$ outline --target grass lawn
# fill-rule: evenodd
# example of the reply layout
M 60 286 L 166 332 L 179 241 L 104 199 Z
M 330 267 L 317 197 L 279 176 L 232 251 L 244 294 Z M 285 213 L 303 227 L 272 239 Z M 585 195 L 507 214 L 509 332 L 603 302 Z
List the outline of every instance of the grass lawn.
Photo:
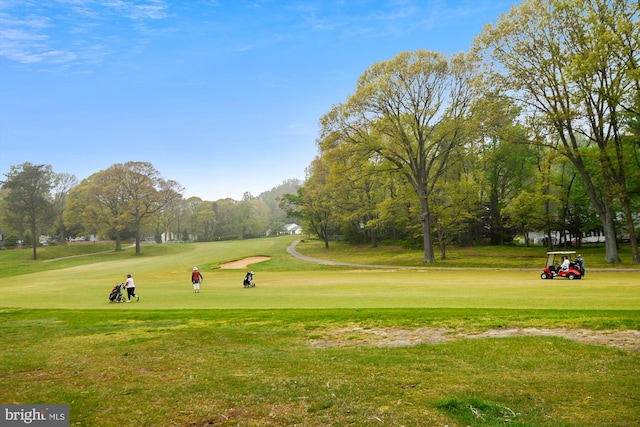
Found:
M 418 264 L 416 269 L 371 269 L 323 266 L 298 260 L 285 253 L 292 237 L 229 242 L 145 246 L 138 257 L 130 250 L 63 259 L 64 250 L 58 248 L 34 262 L 14 251 L 0 251 L 0 403 L 69 403 L 72 425 L 97 426 L 501 426 L 505 425 L 534 426 L 637 425 L 640 421 L 638 381 L 640 377 L 640 276 L 637 271 L 588 271 L 584 280 L 541 280 L 537 269 L 545 260 L 526 251 L 512 256 L 521 268 L 466 269 L 436 269 Z M 384 265 L 412 265 L 410 252 L 393 248 L 323 249 L 310 240 L 297 248 L 306 255 L 331 259 L 341 252 L 346 261 Z M 128 272 L 133 274 L 142 301 L 129 304 L 108 304 L 108 292 Z M 260 254 L 272 259 L 251 266 L 258 287 L 244 290 L 241 283 L 245 270 L 218 269 L 220 263 Z M 205 276 L 201 294 L 194 294 L 188 276 L 196 264 Z M 597 264 L 594 253 L 585 255 L 588 267 Z M 497 261 L 489 253 L 481 263 L 485 267 Z

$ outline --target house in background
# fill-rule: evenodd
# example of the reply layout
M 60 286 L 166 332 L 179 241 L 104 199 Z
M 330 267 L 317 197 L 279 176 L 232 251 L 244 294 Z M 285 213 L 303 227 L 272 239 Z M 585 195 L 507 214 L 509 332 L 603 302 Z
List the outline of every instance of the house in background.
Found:
M 289 223 L 291 224 L 285 224 L 282 228 L 282 234 L 288 234 L 292 235 L 296 234 L 300 234 L 302 233 L 302 229 L 299 225 L 294 223 Z

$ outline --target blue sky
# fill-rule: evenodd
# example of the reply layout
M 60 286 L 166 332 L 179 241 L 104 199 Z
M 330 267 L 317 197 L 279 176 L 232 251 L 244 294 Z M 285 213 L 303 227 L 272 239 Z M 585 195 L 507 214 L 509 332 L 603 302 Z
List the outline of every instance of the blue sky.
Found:
M 185 197 L 197 196 L 209 201 L 229 197 L 240 200 L 246 191 L 256 196 L 292 178 L 305 179 L 305 170 L 317 153 L 318 120 L 336 103 L 344 102 L 354 91 L 357 79 L 371 64 L 389 59 L 400 52 L 422 48 L 450 54 L 467 50 L 483 26 L 509 10 L 515 1 L 489 0 L 165 0 L 1 0 L 0 11 L 0 180 L 11 166 L 27 162 L 52 165 L 54 171 L 73 174 L 82 179 L 113 164 L 129 161 L 149 161 L 165 178 L 178 181 L 186 188 Z

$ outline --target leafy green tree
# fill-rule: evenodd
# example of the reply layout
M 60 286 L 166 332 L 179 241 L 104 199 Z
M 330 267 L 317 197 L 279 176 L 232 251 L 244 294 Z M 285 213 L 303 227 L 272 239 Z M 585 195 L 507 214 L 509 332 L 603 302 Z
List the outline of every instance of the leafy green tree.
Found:
M 240 234 L 238 222 L 235 216 L 237 201 L 230 198 L 217 200 L 213 203 L 213 207 L 216 217 L 217 222 L 216 235 L 216 239 L 232 239 L 237 238 Z
M 377 156 L 368 157 L 352 155 L 348 147 L 342 144 L 320 144 L 323 163 L 328 167 L 328 172 L 325 191 L 331 193 L 335 203 L 334 217 L 338 223 L 342 223 L 343 232 L 346 241 L 359 242 L 369 240 L 372 247 L 377 247 L 378 232 L 385 226 L 380 218 L 379 205 L 385 199 L 384 183 L 387 175 L 384 164 L 384 160 Z
M 185 205 L 186 212 L 190 231 L 189 236 L 184 236 L 187 237 L 194 241 L 198 241 L 199 220 L 200 208 L 203 203 L 202 199 L 196 196 L 192 196 L 187 199 Z
M 182 225 L 185 220 L 186 214 L 186 204 L 184 199 L 180 197 L 161 209 L 156 216 L 156 242 L 159 243 L 182 240 L 181 235 Z
M 197 216 L 198 219 L 197 224 L 197 234 L 200 241 L 210 241 L 214 240 L 218 221 L 214 207 L 214 202 L 206 201 L 198 205 Z
M 280 208 L 279 204 L 284 194 L 296 194 L 298 189 L 302 186 L 302 181 L 298 179 L 289 179 L 284 181 L 279 185 L 271 189 L 260 194 L 257 198 L 264 202 L 269 209 L 268 226 L 272 234 L 277 234 L 278 232 L 285 224 L 300 221 L 296 218 L 288 218 L 285 211 Z
M 18 244 L 19 239 L 17 235 L 15 234 L 9 234 L 4 240 L 4 246 L 7 248 L 16 248 Z
M 115 251 L 122 251 L 122 235 L 132 222 L 127 209 L 127 198 L 121 186 L 122 175 L 116 168 L 112 167 L 92 174 L 70 191 L 68 197 L 68 207 L 64 214 L 64 219 L 66 226 L 84 230 L 85 235 L 94 231 L 112 237 L 115 241 Z
M 554 242 L 553 233 L 555 231 L 557 204 L 557 199 L 553 193 L 554 188 L 552 184 L 553 178 L 553 166 L 556 161 L 557 153 L 543 148 L 542 150 L 546 150 L 544 155 L 540 158 L 536 166 L 536 174 L 538 178 L 535 190 L 537 194 L 545 195 L 543 202 L 543 219 L 544 225 L 540 228 L 545 231 L 547 237 L 545 239 L 547 247 L 550 251 L 553 247 Z
M 543 205 L 544 201 L 544 196 L 538 193 L 531 193 L 525 190 L 519 193 L 518 195 L 509 205 L 504 208 L 502 213 L 506 220 L 508 226 L 516 227 L 519 231 L 523 233 L 525 240 L 525 246 L 530 246 L 529 232 L 541 229 L 544 225 Z
M 336 210 L 335 201 L 331 194 L 327 188 L 327 181 L 329 173 L 327 165 L 323 162 L 321 157 L 316 157 L 312 162 L 307 171 L 308 176 L 303 186 L 298 189 L 297 194 L 285 194 L 281 200 L 280 207 L 286 212 L 289 217 L 294 217 L 301 218 L 303 222 L 303 229 L 308 230 L 312 230 L 318 237 L 324 241 L 326 250 L 329 248 L 329 239 L 331 234 L 335 229 L 336 224 L 335 219 Z
M 606 262 L 620 263 L 616 242 L 614 198 L 618 193 L 625 212 L 630 212 L 625 163 L 618 161 L 625 149 L 622 143 L 623 129 L 621 119 L 624 111 L 631 105 L 638 88 L 637 71 L 640 36 L 638 29 L 639 3 L 626 0 L 527 0 L 499 19 L 496 24 L 487 26 L 475 41 L 475 51 L 484 56 L 497 86 L 517 100 L 531 123 L 542 137 L 538 141 L 568 157 L 581 176 L 591 200 L 599 215 L 605 235 Z M 598 171 L 603 187 L 600 195 L 594 181 L 596 177 L 585 166 L 584 150 L 591 144 L 598 148 Z
M 34 165 L 27 162 L 17 166 L 11 166 L 9 173 L 5 175 L 7 180 L 2 181 L 2 187 L 5 191 L 4 202 L 4 214 L 18 220 L 24 219 L 29 227 L 34 260 L 37 260 L 37 249 L 39 229 L 50 221 L 51 205 L 51 191 L 55 177 L 50 165 Z
M 7 208 L 7 203 L 6 198 L 9 190 L 4 187 L 0 181 L 0 229 L 5 233 L 15 234 L 18 241 L 23 237 L 27 226 L 25 219 L 25 213 L 21 212 L 13 211 Z
M 355 93 L 349 97 L 346 103 L 337 105 L 321 119 L 322 133 L 321 140 L 330 141 L 334 144 L 345 144 L 351 147 L 353 155 L 369 157 L 376 155 L 385 160 L 404 176 L 419 197 L 425 263 L 435 262 L 432 239 L 431 210 L 429 204 L 429 195 L 446 168 L 450 154 L 461 148 L 465 140 L 465 125 L 472 96 L 471 81 L 474 69 L 471 58 L 463 54 L 452 57 L 449 61 L 442 53 L 418 50 L 414 52 L 402 52 L 392 59 L 370 66 L 359 79 Z
M 135 237 L 136 255 L 141 253 L 141 234 L 148 221 L 153 225 L 153 217 L 161 213 L 162 209 L 181 199 L 182 187 L 175 181 L 162 179 L 158 171 L 148 162 L 128 162 L 123 164 L 115 164 L 105 170 L 95 173 L 85 180 L 70 193 L 69 221 L 74 222 L 80 218 L 86 230 L 97 228 L 115 236 L 116 242 L 116 250 L 121 250 L 121 234 L 126 230 L 131 231 Z
M 446 259 L 446 246 L 452 242 L 467 243 L 459 236 L 469 236 L 469 226 L 475 223 L 482 214 L 482 207 L 480 199 L 480 185 L 468 174 L 464 173 L 450 180 L 442 180 L 434 189 L 431 194 L 434 223 L 442 259 Z
M 640 229 L 640 219 L 637 214 L 640 210 L 640 88 L 636 88 L 637 95 L 636 102 L 625 115 L 625 123 L 630 132 L 624 136 L 622 142 L 626 148 L 623 150 L 624 156 L 620 159 L 625 165 L 625 170 L 627 173 L 628 192 L 630 212 L 625 212 L 625 230 L 629 237 L 633 251 L 633 249 L 638 247 L 638 234 L 637 230 Z M 636 257 L 640 258 L 636 251 L 632 253 L 635 261 Z M 636 69 L 636 75 L 640 77 L 640 70 Z M 637 76 L 636 81 L 640 80 Z M 640 86 L 640 82 L 636 85 Z
M 185 190 L 177 181 L 163 179 L 158 171 L 148 162 L 128 162 L 121 165 L 119 164 L 112 167 L 121 171 L 122 175 L 121 187 L 125 194 L 127 209 L 132 221 L 131 225 L 135 235 L 136 255 L 141 253 L 141 232 L 144 225 L 143 221 L 158 213 L 167 205 L 182 198 L 181 193 Z
M 58 240 L 61 244 L 65 242 L 65 231 L 66 229 L 64 221 L 64 213 L 67 208 L 67 197 L 72 188 L 78 185 L 77 177 L 66 173 L 59 173 L 54 176 L 53 193 L 52 207 L 58 226 Z
M 483 96 L 475 99 L 472 108 L 472 120 L 475 136 L 472 148 L 475 162 L 471 167 L 478 171 L 477 176 L 482 185 L 482 200 L 487 208 L 485 215 L 488 221 L 489 240 L 492 245 L 499 245 L 511 238 L 502 218 L 502 209 L 523 190 L 531 190 L 537 155 L 536 157 L 532 147 L 526 144 L 526 129 L 516 123 L 520 110 L 508 97 L 488 91 Z
M 270 214 L 269 209 L 265 202 L 257 198 L 246 192 L 241 202 L 236 205 L 236 210 L 235 217 L 238 222 L 241 239 L 261 236 L 267 231 Z
M 384 198 L 378 205 L 380 223 L 385 225 L 386 231 L 386 238 L 395 241 L 402 241 L 407 243 L 412 247 L 421 247 L 422 243 L 422 225 L 420 221 L 420 202 L 415 192 L 402 175 L 392 174 L 385 174 L 384 189 L 385 189 Z

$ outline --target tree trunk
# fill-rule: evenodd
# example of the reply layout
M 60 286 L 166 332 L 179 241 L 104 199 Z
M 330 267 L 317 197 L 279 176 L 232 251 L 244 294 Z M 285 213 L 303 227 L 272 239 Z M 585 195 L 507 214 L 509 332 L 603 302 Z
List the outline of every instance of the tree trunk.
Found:
M 440 246 L 441 259 L 444 260 L 446 259 L 446 246 L 444 232 L 443 232 L 441 227 L 435 227 L 437 228 L 438 238 L 439 248 Z
M 626 227 L 629 234 L 630 241 L 632 252 L 632 264 L 640 264 L 640 255 L 638 251 L 638 242 L 633 221 L 633 214 L 630 207 L 629 200 L 626 196 L 622 202 L 625 213 L 626 219 Z
M 596 187 L 581 157 L 579 156 L 573 156 L 569 157 L 571 161 L 579 172 L 581 176 L 590 199 L 597 212 L 599 218 L 602 224 L 605 238 L 605 262 L 615 264 L 620 264 L 620 260 L 617 246 L 614 222 L 615 216 L 615 211 L 613 207 L 613 202 L 611 194 L 614 187 L 611 176 L 609 172 L 609 163 L 605 153 L 601 148 L 600 164 L 603 182 L 603 196 L 599 197 Z M 571 137 L 575 144 L 576 138 L 572 133 Z
M 135 244 L 135 251 L 136 255 L 139 255 L 141 252 L 140 230 L 140 227 L 138 226 L 136 227 Z
M 373 228 L 370 229 L 371 242 L 371 246 L 372 248 L 376 248 L 378 247 L 377 240 L 377 234 L 375 229 Z
M 428 202 L 427 198 L 424 194 L 420 197 L 422 213 L 421 217 L 423 238 L 424 250 L 424 254 L 423 263 L 435 263 L 436 261 L 433 248 L 432 236 L 431 231 L 430 214 Z
M 489 212 L 490 216 L 489 220 L 490 228 L 490 245 L 501 245 L 503 242 L 503 236 L 500 212 L 499 205 L 499 196 L 497 187 L 498 183 L 494 183 L 490 191 Z
M 325 249 L 329 249 L 329 240 L 328 231 L 328 227 L 324 226 L 323 227 L 323 234 L 325 246 Z
M 618 264 L 622 261 L 619 258 L 614 221 L 615 215 L 611 204 L 607 204 L 605 207 L 605 211 L 603 216 L 601 219 L 603 223 L 603 228 L 605 240 L 605 260 L 607 263 Z
M 36 223 L 35 216 L 34 216 L 31 221 L 32 244 L 33 248 L 33 260 L 37 260 L 37 245 L 38 237 L 36 234 Z

